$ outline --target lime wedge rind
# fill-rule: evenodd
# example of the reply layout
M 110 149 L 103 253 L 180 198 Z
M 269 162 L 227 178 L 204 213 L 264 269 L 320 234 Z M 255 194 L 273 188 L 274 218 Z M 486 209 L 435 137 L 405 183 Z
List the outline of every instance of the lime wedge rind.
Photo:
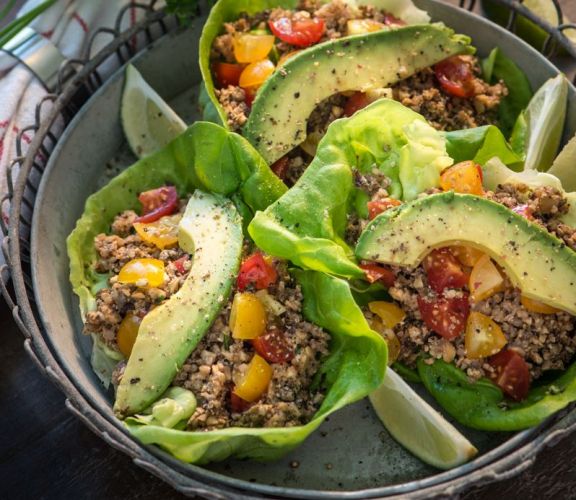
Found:
M 126 69 L 126 73 L 121 105 L 121 120 L 125 135 L 131 149 L 137 157 L 142 158 L 151 154 L 162 148 L 186 129 L 186 124 L 144 79 L 134 66 L 128 65 Z
M 449 469 L 465 463 L 475 456 L 478 451 L 469 440 L 416 393 L 401 377 L 388 367 L 383 384 L 368 397 L 377 415 L 394 439 L 420 459 L 428 464 L 440 469 Z

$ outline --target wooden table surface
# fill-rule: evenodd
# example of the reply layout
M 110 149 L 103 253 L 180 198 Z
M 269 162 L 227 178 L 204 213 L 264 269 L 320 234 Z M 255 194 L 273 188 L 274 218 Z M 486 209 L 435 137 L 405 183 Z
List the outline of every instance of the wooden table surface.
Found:
M 4 301 L 0 299 L 0 499 L 121 499 L 162 499 L 181 498 L 170 487 L 133 464 L 129 458 L 112 448 L 90 431 L 66 410 L 63 396 L 37 369 L 24 351 L 23 340 Z M 543 451 L 533 466 L 518 477 L 470 491 L 464 497 L 469 499 L 494 498 L 553 499 L 576 498 L 576 467 L 572 464 L 576 453 L 576 435 L 565 439 L 552 448 Z M 576 20 L 576 0 L 561 0 L 572 15 Z

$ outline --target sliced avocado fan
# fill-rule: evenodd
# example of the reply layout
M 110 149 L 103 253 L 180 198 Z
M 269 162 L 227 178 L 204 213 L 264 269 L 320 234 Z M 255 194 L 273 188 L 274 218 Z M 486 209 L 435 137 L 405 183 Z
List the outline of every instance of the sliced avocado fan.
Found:
M 167 389 L 174 377 L 210 326 L 227 299 L 239 267 L 243 240 L 241 218 L 232 202 L 226 198 L 196 190 L 189 202 L 179 226 L 179 243 L 181 248 L 192 255 L 192 267 L 180 290 L 166 301 L 149 312 L 143 319 L 123 376 L 117 390 L 114 413 L 121 418 L 140 412 L 157 399 Z
M 320 102 L 334 94 L 347 91 L 362 91 L 389 86 L 450 56 L 473 53 L 475 49 L 469 45 L 469 37 L 455 34 L 452 30 L 439 23 L 428 25 L 414 25 L 388 31 L 380 31 L 327 42 L 308 49 L 292 57 L 268 79 L 258 92 L 243 133 L 270 165 L 305 140 L 307 120 L 314 109 Z
M 499 204 L 481 197 L 448 192 L 422 198 L 385 212 L 373 220 L 361 235 L 356 248 L 356 255 L 361 259 L 412 268 L 416 267 L 431 249 L 452 245 L 468 245 L 486 252 L 506 270 L 508 279 L 528 297 L 576 315 L 576 253 L 544 229 Z

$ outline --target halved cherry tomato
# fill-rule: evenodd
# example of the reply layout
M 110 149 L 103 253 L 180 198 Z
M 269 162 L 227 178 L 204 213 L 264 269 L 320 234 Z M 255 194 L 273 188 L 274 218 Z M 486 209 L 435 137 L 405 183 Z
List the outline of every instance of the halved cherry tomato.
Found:
M 274 71 L 275 67 L 273 63 L 268 58 L 260 61 L 249 64 L 243 71 L 240 77 L 239 84 L 243 89 L 250 88 L 252 89 L 259 88 Z
M 451 252 L 453 253 L 461 264 L 468 267 L 473 267 L 476 263 L 484 254 L 481 250 L 468 246 L 460 245 L 456 245 L 450 247 Z
M 290 161 L 288 157 L 284 156 L 271 165 L 270 167 L 274 174 L 282 180 L 286 179 L 288 169 Z
M 178 207 L 178 195 L 175 186 L 165 186 L 140 193 L 138 198 L 142 206 L 143 215 L 135 219 L 135 222 L 142 223 L 148 223 L 153 222 L 166 215 L 170 215 L 176 211 Z
M 261 356 L 255 354 L 248 366 L 247 370 L 242 378 L 233 390 L 235 394 L 244 400 L 249 402 L 253 402 L 260 398 L 267 388 L 272 377 L 272 368 Z
M 398 358 L 400 354 L 401 350 L 401 344 L 398 338 L 392 329 L 385 326 L 382 320 L 378 317 L 373 317 L 370 321 L 370 328 L 379 333 L 383 337 L 387 344 L 388 350 L 388 365 L 393 364 Z
M 465 98 L 469 98 L 475 96 L 474 77 L 469 64 L 459 56 L 453 56 L 434 65 L 434 72 L 443 90 L 448 94 L 456 97 Z
M 264 305 L 256 295 L 248 292 L 240 292 L 235 294 L 232 305 L 229 321 L 229 326 L 232 333 L 232 337 L 236 339 L 250 340 L 258 337 L 264 333 L 266 329 L 266 311 Z
M 488 362 L 496 371 L 491 377 L 494 382 L 509 396 L 515 400 L 519 401 L 525 398 L 529 392 L 531 380 L 529 366 L 520 354 L 514 350 L 510 349 L 505 349 L 490 358 Z
M 448 298 L 442 297 L 438 299 L 432 300 L 419 296 L 417 300 L 420 313 L 425 325 L 436 333 L 448 340 L 458 337 L 465 329 L 469 311 L 469 307 L 468 294 L 460 298 Z
M 221 62 L 215 62 L 212 67 L 213 74 L 215 75 L 216 84 L 217 88 L 225 88 L 231 85 L 234 86 L 238 86 L 239 82 L 240 76 L 245 66 L 241 64 L 236 64 Z
M 251 108 L 254 101 L 255 100 L 258 88 L 256 87 L 249 87 L 244 89 L 245 93 L 245 102 L 248 107 Z
M 521 303 L 524 308 L 532 312 L 543 314 L 555 314 L 561 311 L 560 310 L 539 301 L 534 300 L 522 295 L 521 298 Z
M 232 390 L 230 394 L 230 408 L 232 412 L 237 413 L 241 413 L 245 411 L 250 408 L 252 404 L 246 401 L 239 396 Z
M 466 357 L 472 359 L 479 359 L 493 355 L 500 351 L 506 345 L 507 340 L 499 325 L 489 317 L 473 310 L 468 317 L 466 328 L 465 341 Z
M 472 269 L 469 280 L 469 286 L 471 298 L 475 303 L 486 299 L 504 289 L 505 282 L 503 277 L 498 269 L 489 256 L 486 254 L 478 260 Z
M 275 266 L 267 261 L 260 252 L 256 252 L 242 262 L 237 280 L 237 287 L 239 291 L 244 291 L 250 284 L 258 290 L 267 288 L 276 282 L 277 278 L 277 272 Z
M 276 328 L 272 328 L 262 335 L 252 340 L 252 344 L 257 353 L 270 363 L 286 363 L 292 360 L 294 356 L 294 352 L 288 343 L 283 332 Z
M 472 161 L 463 161 L 445 169 L 441 174 L 440 179 L 440 187 L 446 191 L 452 190 L 458 193 L 471 194 L 481 196 L 485 193 L 482 184 L 482 173 L 481 166 Z
M 433 290 L 438 293 L 442 293 L 447 288 L 463 288 L 468 282 L 468 276 L 457 259 L 448 248 L 443 248 L 434 250 L 426 256 L 423 262 L 423 266 L 427 275 L 428 283 Z
M 165 276 L 165 268 L 163 260 L 148 258 L 143 258 L 139 259 L 134 259 L 125 264 L 121 269 L 118 275 L 118 281 L 122 283 L 131 284 L 135 284 L 140 287 L 158 287 L 164 282 Z
M 347 35 L 353 35 L 364 34 L 379 31 L 386 28 L 386 24 L 370 19 L 353 19 L 346 22 Z
M 529 220 L 533 220 L 534 219 L 533 214 L 531 207 L 526 204 L 522 204 L 512 208 L 512 211 L 516 213 Z
M 399 307 L 393 303 L 382 301 L 373 301 L 368 304 L 370 311 L 379 317 L 386 328 L 392 329 L 406 317 L 406 313 Z
M 383 212 L 389 209 L 402 204 L 402 202 L 393 198 L 387 198 L 380 200 L 367 202 L 367 206 L 370 220 L 374 219 L 378 215 Z
M 156 221 L 149 223 L 134 222 L 133 226 L 137 233 L 141 238 L 142 240 L 152 244 L 161 249 L 174 246 L 178 243 L 178 233 L 179 223 L 182 217 L 180 213 L 175 215 L 162 217 Z
M 121 353 L 127 358 L 129 358 L 134 344 L 136 340 L 139 328 L 142 318 L 136 315 L 132 312 L 128 312 L 120 324 L 116 337 L 116 342 Z
M 322 37 L 325 31 L 325 24 L 322 19 L 316 18 L 301 20 L 293 22 L 289 17 L 282 17 L 275 21 L 269 21 L 270 28 L 276 37 L 283 41 L 295 46 L 302 47 L 307 47 L 319 41 Z
M 370 283 L 374 283 L 380 281 L 387 287 L 393 286 L 396 278 L 395 273 L 389 268 L 385 266 L 379 264 L 373 263 L 363 263 L 358 266 L 365 272 L 366 280 Z
M 274 36 L 270 35 L 263 35 L 241 34 L 233 38 L 234 54 L 237 62 L 242 63 L 251 63 L 263 60 L 267 57 L 274 44 Z
M 347 100 L 344 106 L 343 112 L 345 116 L 349 117 L 358 111 L 368 106 L 372 101 L 365 92 L 356 91 Z
M 190 256 L 188 255 L 184 255 L 178 259 L 173 262 L 174 266 L 176 269 L 178 273 L 183 274 L 187 272 L 187 270 L 185 266 L 185 263 L 190 260 Z

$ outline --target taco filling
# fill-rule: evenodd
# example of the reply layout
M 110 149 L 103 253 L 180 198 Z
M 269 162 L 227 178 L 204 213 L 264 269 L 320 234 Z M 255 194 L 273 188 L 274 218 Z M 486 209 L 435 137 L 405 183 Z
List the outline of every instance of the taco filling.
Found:
M 209 330 L 178 372 L 171 385 L 185 388 L 195 395 L 198 406 L 186 425 L 189 430 L 208 430 L 234 426 L 249 427 L 284 427 L 302 425 L 309 421 L 321 405 L 325 394 L 319 389 L 312 389 L 312 381 L 324 357 L 328 354 L 329 336 L 323 329 L 305 320 L 302 315 L 302 291 L 290 274 L 285 262 L 274 260 L 257 251 L 251 251 L 245 241 L 242 262 L 234 291 Z M 96 309 L 86 315 L 85 332 L 97 335 L 109 348 L 129 357 L 138 331 L 139 324 L 149 311 L 177 293 L 187 276 L 191 266 L 190 256 L 178 246 L 178 224 L 188 200 L 183 198 L 159 210 L 153 209 L 147 200 L 173 197 L 175 190 L 171 187 L 164 187 L 140 194 L 140 200 L 144 202 L 144 216 L 139 216 L 131 209 L 116 216 L 111 226 L 111 234 L 99 234 L 94 242 L 98 258 L 96 272 L 109 275 L 106 286 L 96 294 Z M 122 378 L 125 362 L 121 362 L 112 376 L 116 386 Z M 156 216 L 148 215 L 155 210 Z

